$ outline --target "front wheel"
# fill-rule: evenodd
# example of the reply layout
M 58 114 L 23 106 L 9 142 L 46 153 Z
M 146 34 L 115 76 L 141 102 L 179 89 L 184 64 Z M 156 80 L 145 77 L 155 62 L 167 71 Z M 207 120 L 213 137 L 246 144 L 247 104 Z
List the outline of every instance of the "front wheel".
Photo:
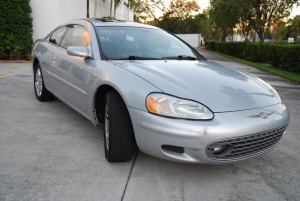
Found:
M 34 69 L 34 89 L 36 97 L 39 101 L 49 101 L 54 99 L 54 97 L 45 87 L 42 72 L 40 65 L 41 64 L 36 64 L 35 68 Z
M 112 162 L 123 162 L 131 160 L 132 156 L 133 156 L 136 145 L 135 141 L 133 128 L 130 116 L 126 106 L 122 98 L 117 92 L 113 91 L 109 91 L 105 96 L 104 107 L 104 144 L 105 154 L 107 161 Z

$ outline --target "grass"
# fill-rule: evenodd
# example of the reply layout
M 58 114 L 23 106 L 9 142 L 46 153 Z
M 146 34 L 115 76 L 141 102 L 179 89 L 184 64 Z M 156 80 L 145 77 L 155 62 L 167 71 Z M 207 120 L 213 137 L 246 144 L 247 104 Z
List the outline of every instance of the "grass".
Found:
M 212 52 L 220 55 L 231 59 L 248 65 L 254 67 L 271 73 L 279 76 L 290 80 L 296 82 L 300 84 L 300 75 L 290 72 L 279 69 L 272 67 L 267 66 L 252 62 L 248 61 L 235 57 L 218 52 L 216 51 L 210 50 L 208 50 Z

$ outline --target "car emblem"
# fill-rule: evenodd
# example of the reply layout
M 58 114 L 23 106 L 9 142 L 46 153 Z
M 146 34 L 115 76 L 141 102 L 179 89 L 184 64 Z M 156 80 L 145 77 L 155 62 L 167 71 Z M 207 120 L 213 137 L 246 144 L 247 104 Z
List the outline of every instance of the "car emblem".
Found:
M 260 112 L 259 114 L 247 116 L 247 117 L 252 118 L 256 118 L 260 117 L 264 119 L 265 119 L 270 115 L 274 113 L 274 111 L 270 113 L 269 114 L 264 112 Z

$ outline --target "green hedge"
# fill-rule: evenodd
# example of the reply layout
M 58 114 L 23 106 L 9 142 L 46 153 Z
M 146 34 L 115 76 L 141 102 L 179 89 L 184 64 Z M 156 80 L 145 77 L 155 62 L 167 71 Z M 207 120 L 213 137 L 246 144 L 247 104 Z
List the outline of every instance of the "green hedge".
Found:
M 245 56 L 245 48 L 244 43 L 228 42 L 215 42 L 215 50 L 219 52 L 241 58 L 244 58 Z
M 258 43 L 248 43 L 244 45 L 245 51 L 244 49 L 245 53 L 245 54 L 244 58 L 249 61 L 254 62 L 263 62 L 263 59 L 262 54 L 263 54 L 260 49 L 260 44 Z
M 30 59 L 30 53 L 33 42 L 32 35 L 32 31 L 33 33 L 32 27 L 31 8 L 29 4 L 30 0 L 1 0 L 0 13 L 0 59 Z
M 300 70 L 300 45 L 285 45 L 281 46 L 277 46 L 275 51 L 278 56 L 281 67 L 289 71 L 295 71 L 299 72 Z
M 276 67 L 280 67 L 288 71 L 292 71 L 299 72 L 300 70 L 300 45 L 290 44 L 282 44 L 266 43 L 262 44 L 250 42 L 226 42 L 212 41 L 208 41 L 205 43 L 209 45 L 209 49 L 240 58 L 253 62 L 268 63 Z
M 210 50 L 216 51 L 215 46 L 215 41 L 206 41 L 205 44 L 208 45 Z

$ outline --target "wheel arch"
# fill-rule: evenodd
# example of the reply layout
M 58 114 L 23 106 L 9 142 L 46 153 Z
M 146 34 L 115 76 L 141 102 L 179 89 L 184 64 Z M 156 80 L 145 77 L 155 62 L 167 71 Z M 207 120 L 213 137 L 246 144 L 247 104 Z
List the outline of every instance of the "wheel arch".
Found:
M 33 60 L 32 67 L 34 73 L 35 66 L 39 63 L 40 63 L 40 62 L 36 56 Z
M 92 79 L 87 82 L 89 86 L 88 94 L 89 98 L 88 102 L 89 106 L 89 115 L 92 121 L 95 126 L 100 126 L 99 123 L 103 123 L 103 116 L 101 116 L 103 109 L 103 99 L 108 91 L 114 90 L 119 94 L 127 107 L 135 108 L 135 109 L 147 112 L 145 103 L 145 99 L 150 92 L 156 92 L 161 91 L 153 85 L 142 78 L 123 68 L 116 66 L 114 69 L 110 64 L 106 66 L 101 63 L 102 67 L 100 73 L 96 67 L 91 73 L 96 74 L 98 77 Z
M 96 112 L 96 114 L 97 118 L 100 123 L 103 123 L 104 121 L 103 113 L 104 105 L 103 106 L 105 94 L 109 91 L 116 91 L 122 98 L 125 103 L 123 96 L 118 92 L 120 91 L 117 90 L 112 86 L 108 84 L 104 84 L 100 86 L 99 86 L 95 92 L 93 103 L 93 108 L 95 108 Z

